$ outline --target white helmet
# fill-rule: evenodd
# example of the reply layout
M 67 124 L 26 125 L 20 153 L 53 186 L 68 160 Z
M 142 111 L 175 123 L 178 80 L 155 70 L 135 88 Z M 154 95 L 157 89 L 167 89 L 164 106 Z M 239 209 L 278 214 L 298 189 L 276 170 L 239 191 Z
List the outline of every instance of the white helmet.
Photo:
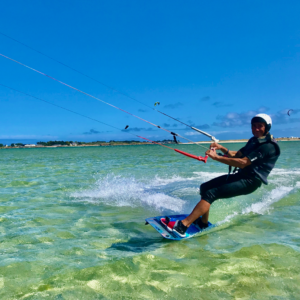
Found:
M 258 114 L 252 118 L 251 123 L 252 124 L 256 122 L 259 122 L 266 123 L 266 129 L 265 133 L 269 132 L 271 128 L 272 124 L 272 120 L 270 116 L 266 114 Z

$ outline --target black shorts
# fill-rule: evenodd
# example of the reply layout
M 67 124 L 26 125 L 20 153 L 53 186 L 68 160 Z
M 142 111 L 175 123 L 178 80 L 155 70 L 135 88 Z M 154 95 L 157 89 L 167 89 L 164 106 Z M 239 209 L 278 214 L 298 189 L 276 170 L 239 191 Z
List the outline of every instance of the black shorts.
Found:
M 262 182 L 256 178 L 246 177 L 239 173 L 234 173 L 236 174 L 225 175 L 215 178 L 200 185 L 200 192 L 201 198 L 211 204 L 216 200 L 219 199 L 229 198 L 252 193 L 261 186 Z

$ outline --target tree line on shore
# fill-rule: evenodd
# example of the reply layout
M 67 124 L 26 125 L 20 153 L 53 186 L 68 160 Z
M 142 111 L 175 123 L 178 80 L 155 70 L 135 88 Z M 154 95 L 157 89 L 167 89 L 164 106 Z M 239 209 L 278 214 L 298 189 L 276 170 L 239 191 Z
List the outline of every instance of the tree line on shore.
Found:
M 102 145 L 100 144 L 107 145 L 130 144 L 143 144 L 147 143 L 148 144 L 150 142 L 132 140 L 128 140 L 120 141 L 110 140 L 109 142 L 105 141 L 82 142 L 76 141 L 48 141 L 46 142 L 40 141 L 35 144 L 38 146 L 43 146 L 47 147 L 52 146 L 71 146 L 90 145 Z M 10 147 L 23 147 L 27 144 L 19 143 L 11 143 Z M 165 143 L 171 143 L 174 141 L 172 140 L 165 139 L 163 140 L 156 141 L 154 142 Z M 5 147 L 7 146 L 0 143 L 0 149 L 1 147 Z

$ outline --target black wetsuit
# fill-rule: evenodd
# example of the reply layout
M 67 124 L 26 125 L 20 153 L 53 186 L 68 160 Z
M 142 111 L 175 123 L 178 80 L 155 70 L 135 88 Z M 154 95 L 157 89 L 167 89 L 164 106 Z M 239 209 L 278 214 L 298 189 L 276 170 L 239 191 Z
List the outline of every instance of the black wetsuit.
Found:
M 269 133 L 264 139 L 251 138 L 245 146 L 239 150 L 242 154 L 242 157 L 248 157 L 252 164 L 242 169 L 238 169 L 238 172 L 234 174 L 224 175 L 211 180 L 201 185 L 200 190 L 201 199 L 211 203 L 218 199 L 229 198 L 241 195 L 250 194 L 260 187 L 262 183 L 268 184 L 267 177 L 273 168 L 280 154 L 280 150 L 277 143 Z

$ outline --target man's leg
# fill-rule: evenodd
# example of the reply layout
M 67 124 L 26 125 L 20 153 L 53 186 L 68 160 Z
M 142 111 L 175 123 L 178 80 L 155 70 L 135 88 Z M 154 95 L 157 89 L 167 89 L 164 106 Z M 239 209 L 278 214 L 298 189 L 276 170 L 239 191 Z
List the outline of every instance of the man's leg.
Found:
M 187 226 L 188 227 L 196 220 L 201 216 L 202 216 L 202 221 L 205 225 L 206 224 L 208 223 L 209 211 L 211 204 L 202 198 L 198 204 L 195 207 L 190 215 L 182 221 L 183 225 Z M 202 195 L 206 195 L 207 190 L 209 190 L 217 186 L 223 185 L 227 180 L 227 175 L 223 175 L 223 176 L 218 177 L 207 182 L 202 184 L 200 187 L 200 194 Z
M 208 223 L 209 210 L 212 202 L 217 199 L 224 198 L 229 198 L 241 195 L 245 195 L 254 192 L 262 183 L 256 184 L 251 183 L 247 180 L 240 178 L 238 174 L 231 174 L 227 179 L 227 175 L 218 177 L 207 182 L 201 185 L 200 190 L 203 197 L 201 201 L 197 204 L 191 214 L 181 222 L 184 226 L 188 227 L 196 220 L 202 215 L 202 222 L 206 224 Z
M 188 227 L 197 219 L 201 216 L 202 216 L 202 221 L 207 224 L 208 223 L 208 219 L 210 206 L 211 204 L 206 201 L 202 199 L 195 207 L 190 215 L 182 221 L 183 225 L 187 226 Z
M 202 215 L 202 222 L 206 224 L 208 224 L 209 214 L 209 209 L 207 212 Z
M 198 203 L 192 212 L 188 217 L 181 221 L 177 220 L 173 228 L 173 231 L 177 232 L 180 236 L 185 237 L 187 228 L 197 219 L 201 216 L 204 216 L 203 223 L 208 222 L 208 215 L 210 206 L 215 200 L 220 199 L 235 197 L 241 195 L 245 195 L 253 192 L 261 185 L 261 181 L 256 181 L 249 179 L 243 178 L 238 174 L 231 174 L 227 180 L 227 175 L 222 176 L 214 179 L 206 183 L 202 184 L 200 189 L 201 193 L 202 200 Z

